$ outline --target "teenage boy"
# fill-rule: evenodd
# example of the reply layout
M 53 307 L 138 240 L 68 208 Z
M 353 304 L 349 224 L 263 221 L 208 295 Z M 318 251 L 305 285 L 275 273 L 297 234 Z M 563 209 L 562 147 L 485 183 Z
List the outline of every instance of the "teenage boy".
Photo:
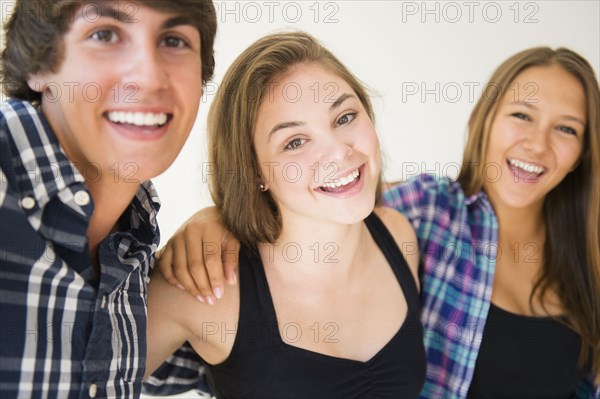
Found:
M 6 46 L 1 56 L 1 75 L 5 92 L 13 98 L 0 106 L 0 397 L 139 397 L 145 367 L 146 345 L 146 288 L 159 238 L 156 216 L 160 202 L 149 179 L 163 172 L 173 162 L 190 133 L 197 114 L 203 86 L 211 77 L 214 69 L 213 44 L 216 31 L 216 14 L 210 0 L 99 1 L 47 0 L 18 0 L 5 27 Z

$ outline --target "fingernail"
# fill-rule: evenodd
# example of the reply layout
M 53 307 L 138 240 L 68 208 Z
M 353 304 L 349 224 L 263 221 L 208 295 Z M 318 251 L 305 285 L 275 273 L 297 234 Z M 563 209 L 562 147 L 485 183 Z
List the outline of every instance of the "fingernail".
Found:
M 222 289 L 218 287 L 214 289 L 214 293 L 217 299 L 221 299 L 222 295 Z
M 215 299 L 211 296 L 207 297 L 207 302 L 211 305 L 213 305 L 215 303 Z
M 205 299 L 200 295 L 196 296 L 196 298 L 199 302 L 204 303 L 205 303 Z
M 177 283 L 176 286 L 178 288 L 181 290 L 185 290 L 184 286 L 179 283 Z
M 231 282 L 232 284 L 236 284 L 237 282 L 237 275 L 234 271 L 231 275 Z

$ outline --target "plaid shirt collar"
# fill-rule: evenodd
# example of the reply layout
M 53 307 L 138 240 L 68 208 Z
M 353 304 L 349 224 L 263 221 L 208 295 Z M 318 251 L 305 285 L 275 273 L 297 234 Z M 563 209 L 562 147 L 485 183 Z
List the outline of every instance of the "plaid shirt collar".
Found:
M 22 201 L 27 198 L 34 205 L 25 210 L 29 216 L 41 216 L 49 203 L 56 197 L 66 206 L 81 216 L 82 222 L 77 232 L 66 240 L 64 235 L 56 234 L 54 229 L 40 232 L 46 239 L 75 250 L 82 251 L 87 243 L 86 230 L 94 208 L 93 202 L 83 176 L 75 164 L 68 158 L 43 113 L 29 102 L 16 99 L 12 99 L 2 104 L 1 113 L 6 117 L 2 122 L 7 124 L 9 134 L 17 144 L 20 158 L 14 161 L 21 167 L 16 167 L 14 171 L 22 195 Z M 138 228 L 143 220 L 149 228 L 148 233 L 158 235 L 157 214 L 160 208 L 160 201 L 155 188 L 151 181 L 145 181 L 139 188 L 128 209 L 133 211 L 130 220 L 124 220 L 134 226 L 124 226 Z M 33 153 L 31 143 L 40 140 L 46 149 L 46 156 Z M 76 198 L 77 195 L 90 198 L 87 204 Z M 73 240 L 73 236 L 79 236 L 79 240 Z M 102 173 L 95 170 L 92 173 Z

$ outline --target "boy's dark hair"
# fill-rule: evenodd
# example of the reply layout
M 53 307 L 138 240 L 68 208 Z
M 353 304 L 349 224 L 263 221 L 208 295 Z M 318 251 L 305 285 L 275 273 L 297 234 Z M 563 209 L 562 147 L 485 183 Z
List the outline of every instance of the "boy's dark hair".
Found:
M 1 55 L 0 72 L 0 80 L 3 84 L 3 90 L 9 96 L 37 103 L 41 102 L 41 94 L 29 88 L 27 81 L 30 75 L 41 72 L 56 72 L 60 66 L 62 59 L 61 39 L 68 30 L 78 10 L 87 5 L 91 5 L 99 1 L 50 0 L 17 0 L 12 15 L 4 27 L 6 43 Z M 154 9 L 184 15 L 192 20 L 200 33 L 201 42 L 202 80 L 204 84 L 212 78 L 215 64 L 213 48 L 217 24 L 216 13 L 212 0 L 141 0 L 136 2 L 120 0 L 116 2 L 120 10 L 131 14 L 135 9 L 135 3 L 139 3 Z M 111 1 L 111 5 L 116 3 Z

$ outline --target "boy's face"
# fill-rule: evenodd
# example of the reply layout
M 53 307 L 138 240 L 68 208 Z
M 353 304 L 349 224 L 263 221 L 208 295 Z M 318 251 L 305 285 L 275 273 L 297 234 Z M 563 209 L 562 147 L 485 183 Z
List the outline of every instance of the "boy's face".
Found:
M 62 40 L 62 57 L 57 71 L 38 74 L 30 77 L 29 84 L 34 90 L 43 90 L 42 110 L 68 156 L 76 165 L 88 182 L 140 182 L 163 172 L 174 160 L 187 139 L 196 117 L 202 92 L 200 46 L 200 34 L 185 16 L 166 13 L 132 2 L 107 2 L 85 5 L 74 13 L 70 28 Z

